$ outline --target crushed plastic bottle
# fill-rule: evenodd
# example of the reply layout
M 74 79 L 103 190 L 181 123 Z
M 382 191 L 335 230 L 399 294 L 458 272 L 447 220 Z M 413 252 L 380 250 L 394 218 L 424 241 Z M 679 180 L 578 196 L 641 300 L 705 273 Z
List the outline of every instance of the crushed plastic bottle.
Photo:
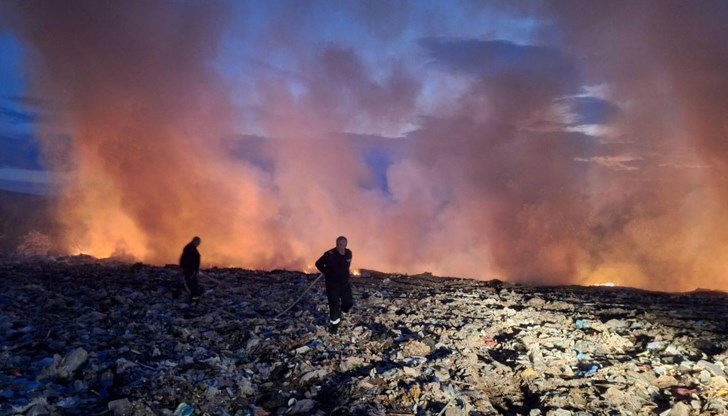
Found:
M 190 416 L 194 413 L 194 408 L 184 402 L 183 402 L 179 404 L 174 413 L 174 416 Z

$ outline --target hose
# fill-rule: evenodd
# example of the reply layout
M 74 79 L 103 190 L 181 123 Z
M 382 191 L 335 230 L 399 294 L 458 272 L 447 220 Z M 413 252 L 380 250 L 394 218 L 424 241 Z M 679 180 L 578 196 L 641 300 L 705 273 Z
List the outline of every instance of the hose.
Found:
M 323 273 L 319 273 L 318 277 L 309 285 L 299 297 L 296 301 L 294 301 L 291 305 L 281 312 L 272 319 L 276 319 L 285 313 L 298 303 L 314 284 L 316 284 L 319 279 L 323 276 Z

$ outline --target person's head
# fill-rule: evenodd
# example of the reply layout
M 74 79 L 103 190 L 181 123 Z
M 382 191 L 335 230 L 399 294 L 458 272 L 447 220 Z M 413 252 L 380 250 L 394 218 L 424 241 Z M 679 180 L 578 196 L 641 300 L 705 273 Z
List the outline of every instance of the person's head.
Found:
M 339 236 L 336 240 L 336 249 L 341 253 L 345 252 L 346 247 L 348 242 L 346 237 L 343 236 Z
M 201 242 L 201 241 L 200 237 L 196 236 L 194 238 L 193 236 L 192 242 L 195 246 L 199 246 Z

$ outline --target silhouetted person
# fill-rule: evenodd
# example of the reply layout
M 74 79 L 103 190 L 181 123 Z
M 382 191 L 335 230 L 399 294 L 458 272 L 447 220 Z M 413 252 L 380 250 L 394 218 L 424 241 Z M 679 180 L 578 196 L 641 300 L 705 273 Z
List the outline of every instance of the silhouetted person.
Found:
M 352 252 L 347 248 L 347 240 L 345 236 L 341 236 L 336 239 L 336 247 L 325 252 L 315 263 L 317 269 L 323 273 L 325 277 L 326 292 L 328 300 L 330 316 L 330 324 L 329 331 L 336 334 L 341 318 L 341 314 L 349 311 L 353 305 L 352 293 L 349 279 L 350 275 L 350 266 L 352 259 Z
M 200 244 L 202 240 L 196 236 L 184 248 L 180 260 L 180 265 L 183 270 L 185 288 L 191 296 L 192 300 L 198 299 L 201 293 L 197 275 L 199 272 L 201 256 L 197 248 Z

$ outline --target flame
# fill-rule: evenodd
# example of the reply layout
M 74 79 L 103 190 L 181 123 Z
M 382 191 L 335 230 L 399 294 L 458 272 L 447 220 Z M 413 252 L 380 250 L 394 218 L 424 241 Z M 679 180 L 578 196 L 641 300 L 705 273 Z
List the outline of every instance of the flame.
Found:
M 75 256 L 78 255 L 84 255 L 89 253 L 89 252 L 88 248 L 77 245 L 76 246 L 75 244 L 70 246 L 68 250 L 68 254 Z
M 641 278 L 641 270 L 633 264 L 621 262 L 612 262 L 614 263 L 604 264 L 592 269 L 588 269 L 584 267 L 581 273 L 584 277 L 576 283 L 586 286 L 630 286 L 629 282 L 633 282 Z
M 309 265 L 311 264 L 307 265 L 303 268 L 303 272 L 308 274 L 317 272 L 318 271 L 314 265 Z

